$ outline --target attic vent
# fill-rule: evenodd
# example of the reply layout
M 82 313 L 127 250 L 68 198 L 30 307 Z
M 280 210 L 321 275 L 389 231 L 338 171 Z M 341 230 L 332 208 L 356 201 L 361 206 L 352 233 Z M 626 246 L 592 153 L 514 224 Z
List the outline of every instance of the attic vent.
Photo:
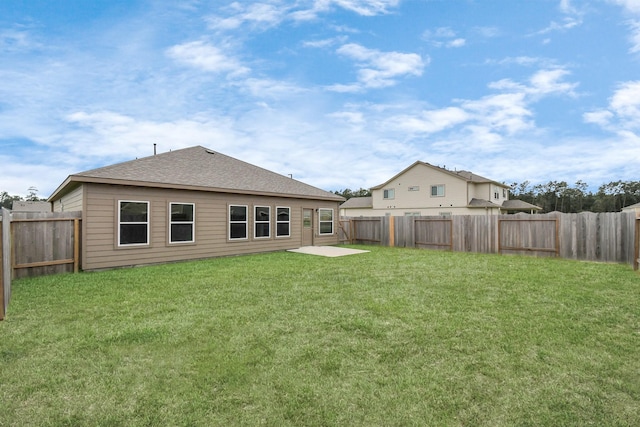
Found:
M 206 152 L 213 155 L 214 154 L 216 154 L 214 151 L 207 149 Z

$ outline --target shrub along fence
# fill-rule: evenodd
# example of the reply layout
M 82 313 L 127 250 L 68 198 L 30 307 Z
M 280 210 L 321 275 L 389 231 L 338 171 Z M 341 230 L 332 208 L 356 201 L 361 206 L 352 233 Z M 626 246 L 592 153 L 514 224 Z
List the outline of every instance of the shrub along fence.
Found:
M 341 242 L 435 249 L 469 252 L 515 254 L 530 254 L 538 256 L 554 256 L 571 259 L 606 262 L 628 263 L 638 269 L 640 230 L 640 219 L 636 219 L 634 213 L 591 213 L 567 214 L 556 212 L 542 215 L 529 215 L 525 214 L 488 216 L 480 215 L 456 215 L 449 217 L 416 217 L 412 216 L 396 217 L 343 217 L 339 229 Z
M 48 213 L 30 212 L 11 212 L 3 208 L 0 216 L 1 226 L 0 252 L 2 259 L 0 266 L 0 318 L 4 319 L 11 294 L 11 280 L 17 278 L 67 272 L 78 272 L 80 263 L 80 232 L 81 212 Z

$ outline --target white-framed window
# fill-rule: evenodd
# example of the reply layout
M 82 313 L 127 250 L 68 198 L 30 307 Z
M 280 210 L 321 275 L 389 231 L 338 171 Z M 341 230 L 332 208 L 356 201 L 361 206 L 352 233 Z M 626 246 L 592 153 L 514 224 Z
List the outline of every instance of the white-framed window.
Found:
M 383 198 L 386 199 L 394 199 L 395 197 L 395 189 L 384 189 L 383 192 Z
M 248 238 L 248 205 L 229 205 L 229 240 L 243 240 Z
M 318 218 L 319 216 L 319 235 L 329 235 L 333 234 L 333 217 L 334 213 L 333 209 L 320 208 Z
M 418 186 L 409 186 L 408 189 L 408 191 L 419 191 L 420 189 L 420 187 Z
M 254 238 L 269 238 L 270 236 L 271 223 L 270 220 L 270 213 L 271 211 L 270 206 L 254 206 Z
M 149 207 L 150 203 L 147 201 L 138 201 L 118 200 L 118 246 L 140 246 L 149 244 Z
M 290 213 L 291 211 L 289 207 L 276 207 L 276 237 L 290 237 Z
M 419 212 L 404 212 L 404 216 L 421 216 L 421 213 Z
M 438 185 L 432 185 L 431 188 L 431 196 L 434 197 L 444 197 L 445 193 L 445 186 L 444 184 L 440 184 Z
M 506 199 L 507 197 L 507 189 L 505 188 L 502 189 L 503 197 L 504 198 Z
M 195 203 L 185 203 L 171 202 L 169 209 L 169 243 L 191 243 L 195 242 Z

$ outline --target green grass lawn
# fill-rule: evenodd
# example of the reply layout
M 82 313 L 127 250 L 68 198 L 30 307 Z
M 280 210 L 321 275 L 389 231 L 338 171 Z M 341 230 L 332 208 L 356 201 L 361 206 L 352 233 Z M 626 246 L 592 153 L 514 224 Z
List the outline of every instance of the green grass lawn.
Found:
M 640 276 L 628 266 L 525 257 L 488 255 L 391 248 L 354 246 L 372 252 L 334 259 L 284 252 L 91 273 L 15 280 L 7 319 L 0 323 L 0 426 L 56 425 L 100 426 L 412 426 L 640 426 Z

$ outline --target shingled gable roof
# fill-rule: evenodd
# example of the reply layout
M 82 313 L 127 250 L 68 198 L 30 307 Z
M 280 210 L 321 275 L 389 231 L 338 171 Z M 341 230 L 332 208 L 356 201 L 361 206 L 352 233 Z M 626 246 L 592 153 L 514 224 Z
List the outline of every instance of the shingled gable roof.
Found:
M 385 182 L 370 189 L 373 190 L 381 189 L 392 181 L 418 165 L 423 165 L 441 172 L 469 182 L 480 183 L 492 183 L 500 186 L 507 187 L 506 185 L 490 179 L 481 176 L 468 171 L 460 170 L 462 171 L 452 171 L 420 161 L 417 161 Z
M 373 198 L 370 196 L 364 196 L 362 197 L 353 197 L 349 199 L 340 205 L 341 208 L 373 208 Z
M 207 191 L 248 194 L 337 201 L 344 201 L 342 197 L 304 183 L 200 146 L 195 146 L 87 171 L 71 175 L 50 196 L 49 201 L 54 201 L 81 183 L 99 183 Z

